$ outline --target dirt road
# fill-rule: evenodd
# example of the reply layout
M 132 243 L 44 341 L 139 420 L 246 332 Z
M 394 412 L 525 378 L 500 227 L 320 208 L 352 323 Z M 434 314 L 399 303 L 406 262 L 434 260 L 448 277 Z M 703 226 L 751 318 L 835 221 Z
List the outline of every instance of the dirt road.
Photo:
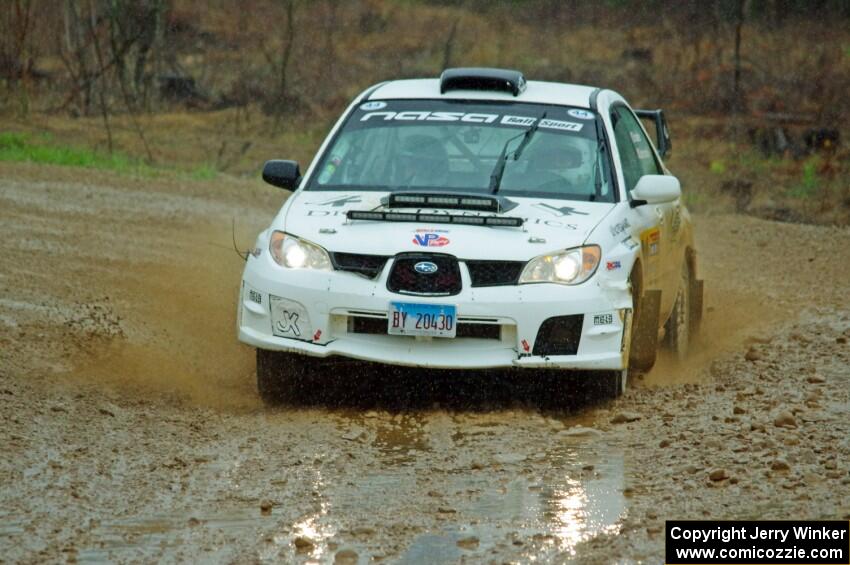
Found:
M 277 209 L 283 194 L 254 181 L 221 180 L 209 183 L 127 178 L 70 169 L 0 164 L 0 446 L 0 558 L 11 562 L 168 560 L 393 562 L 524 561 L 534 558 L 588 562 L 661 560 L 665 518 L 850 518 L 850 230 L 776 223 L 740 216 L 697 217 L 701 273 L 707 282 L 705 327 L 691 362 L 682 367 L 666 357 L 618 402 L 595 404 L 588 386 L 556 375 L 457 374 L 408 371 L 390 375 L 364 367 L 355 374 L 328 375 L 328 387 L 294 407 L 267 409 L 256 399 L 252 350 L 235 342 L 235 299 L 241 263 L 231 248 L 231 218 L 237 218 L 237 239 L 244 250 Z

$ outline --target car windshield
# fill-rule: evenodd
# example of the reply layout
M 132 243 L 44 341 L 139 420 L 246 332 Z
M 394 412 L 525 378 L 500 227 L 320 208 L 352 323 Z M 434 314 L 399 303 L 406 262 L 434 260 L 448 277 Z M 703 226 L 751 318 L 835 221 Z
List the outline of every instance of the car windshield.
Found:
M 583 109 L 541 104 L 421 100 L 366 101 L 351 113 L 324 153 L 306 190 L 374 190 L 389 191 L 416 190 L 491 193 L 497 190 L 501 195 L 609 202 L 615 201 L 605 142 L 597 137 L 596 113 Z M 500 156 L 505 153 L 504 171 L 499 175 Z M 536 124 L 536 130 L 524 136 Z

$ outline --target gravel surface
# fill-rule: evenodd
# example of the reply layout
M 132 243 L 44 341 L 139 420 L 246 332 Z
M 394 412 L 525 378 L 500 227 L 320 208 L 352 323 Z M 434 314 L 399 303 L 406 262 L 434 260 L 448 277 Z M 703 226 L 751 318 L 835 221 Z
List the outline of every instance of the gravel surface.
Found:
M 543 373 L 473 373 L 389 371 L 363 365 L 329 366 L 326 383 L 293 406 L 268 409 L 255 396 L 253 350 L 235 342 L 235 301 L 241 263 L 231 247 L 231 218 L 240 248 L 250 247 L 285 195 L 256 181 L 220 180 L 209 183 L 124 177 L 62 168 L 0 163 L 0 446 L 0 562 L 181 560 L 342 562 L 569 561 L 591 562 L 662 561 L 664 519 L 850 518 L 850 285 L 850 229 L 775 223 L 732 214 L 696 217 L 701 273 L 707 282 L 705 324 L 690 361 L 681 366 L 666 355 L 616 403 L 599 402 L 592 385 L 580 377 Z

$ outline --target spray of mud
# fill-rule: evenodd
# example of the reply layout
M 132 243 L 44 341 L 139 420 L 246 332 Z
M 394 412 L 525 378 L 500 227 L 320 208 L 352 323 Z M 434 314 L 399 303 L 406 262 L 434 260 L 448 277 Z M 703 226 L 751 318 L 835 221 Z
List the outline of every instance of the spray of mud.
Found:
M 191 234 L 182 233 L 174 240 L 181 242 L 168 251 L 163 261 L 128 264 L 104 283 L 120 305 L 120 315 L 125 324 L 125 338 L 89 348 L 74 360 L 74 375 L 117 387 L 131 395 L 162 395 L 207 406 L 234 409 L 248 409 L 260 406 L 255 392 L 253 350 L 238 343 L 235 334 L 236 303 L 242 263 L 229 245 L 231 233 L 228 225 L 193 229 Z
M 762 333 L 768 335 L 771 324 L 776 324 L 788 315 L 783 310 L 763 301 L 752 293 L 722 289 L 706 288 L 705 309 L 700 330 L 697 335 L 693 337 L 686 361 L 681 361 L 668 349 L 660 347 L 656 364 L 651 371 L 642 376 L 642 383 L 648 386 L 664 386 L 700 382 L 713 361 L 727 352 L 740 349 Z
M 88 349 L 75 360 L 75 375 L 118 386 L 129 394 L 164 395 L 212 407 L 234 409 L 256 409 L 261 407 L 255 391 L 253 349 L 238 343 L 235 336 L 236 299 L 242 264 L 230 245 L 230 226 L 223 223 L 215 226 L 193 226 L 191 230 L 174 231 L 173 241 L 178 242 L 157 260 L 125 265 L 101 283 L 108 292 L 123 299 L 121 317 L 126 323 L 126 338 Z M 666 386 L 699 381 L 715 358 L 743 346 L 789 314 L 759 297 L 757 292 L 727 279 L 722 269 L 714 266 L 711 254 L 723 245 L 705 239 L 700 246 L 709 252 L 702 276 L 706 279 L 705 312 L 701 329 L 684 363 L 662 348 L 655 368 L 631 386 Z M 413 395 L 407 387 L 422 387 L 433 392 L 447 384 L 457 393 L 464 390 L 461 381 L 495 391 L 483 401 L 486 406 L 497 395 L 495 405 L 509 404 L 512 389 L 520 394 L 528 379 L 505 380 L 484 376 L 464 378 L 455 374 L 447 379 L 419 372 L 403 382 L 372 383 L 402 396 L 419 398 L 410 407 L 447 401 L 440 393 Z M 362 394 L 354 384 L 344 391 L 330 391 L 340 396 Z M 552 389 L 570 386 L 554 377 Z M 541 390 L 542 398 L 548 395 L 545 385 Z M 247 231 L 240 239 L 247 241 Z M 366 407 L 355 401 L 353 406 Z

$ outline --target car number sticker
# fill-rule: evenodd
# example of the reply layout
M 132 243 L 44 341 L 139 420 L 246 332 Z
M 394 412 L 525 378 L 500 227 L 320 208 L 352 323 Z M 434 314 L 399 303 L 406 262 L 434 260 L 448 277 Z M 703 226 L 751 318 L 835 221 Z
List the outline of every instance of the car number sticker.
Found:
M 613 324 L 613 314 L 609 313 L 604 314 L 598 314 L 593 316 L 594 325 L 609 325 Z
M 367 102 L 360 105 L 360 109 L 366 111 L 378 110 L 386 107 L 387 106 L 386 102 L 380 101 L 370 101 L 372 102 Z
M 579 109 L 572 109 L 568 111 L 568 115 L 575 118 L 585 120 L 590 120 L 594 119 L 594 114 L 588 111 Z

